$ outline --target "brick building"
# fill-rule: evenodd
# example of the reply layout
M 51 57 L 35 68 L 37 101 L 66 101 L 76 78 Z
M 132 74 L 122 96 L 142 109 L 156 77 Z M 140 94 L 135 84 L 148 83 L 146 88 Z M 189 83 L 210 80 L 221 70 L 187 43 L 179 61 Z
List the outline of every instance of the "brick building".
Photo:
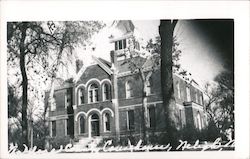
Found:
M 124 58 L 119 56 L 125 48 L 126 49 L 133 42 L 134 50 L 140 52 L 140 46 L 137 41 L 130 41 L 134 33 L 133 23 L 130 21 L 118 21 L 114 26 L 120 33 L 110 35 L 110 42 L 114 44 L 114 51 L 110 52 L 111 62 L 105 60 L 100 58 L 93 57 L 95 64 L 84 67 L 81 62 L 77 61 L 77 75 L 72 79 L 59 82 L 55 88 L 54 95 L 55 104 L 49 105 L 49 115 L 48 119 L 50 127 L 50 137 L 57 137 L 70 136 L 76 138 L 82 138 L 87 137 L 91 138 L 96 136 L 107 137 L 134 135 L 140 135 L 142 131 L 141 117 L 142 97 L 142 82 L 138 77 L 137 73 L 132 73 L 130 69 L 129 63 L 124 63 Z M 177 129 L 181 129 L 185 126 L 193 126 L 199 130 L 206 126 L 203 98 L 203 94 L 197 83 L 193 80 L 187 80 L 183 77 L 177 74 L 173 73 L 174 95 L 175 99 L 174 104 L 177 116 L 175 120 Z M 149 132 L 159 133 L 163 132 L 165 126 L 164 119 L 161 91 L 161 83 L 160 70 L 158 69 L 152 73 L 147 82 L 146 94 L 148 118 L 149 123 L 148 128 Z M 152 64 L 151 58 L 146 58 L 139 56 L 131 58 L 136 61 L 143 67 L 145 72 L 150 71 Z M 48 105 L 49 90 L 46 94 L 46 102 Z

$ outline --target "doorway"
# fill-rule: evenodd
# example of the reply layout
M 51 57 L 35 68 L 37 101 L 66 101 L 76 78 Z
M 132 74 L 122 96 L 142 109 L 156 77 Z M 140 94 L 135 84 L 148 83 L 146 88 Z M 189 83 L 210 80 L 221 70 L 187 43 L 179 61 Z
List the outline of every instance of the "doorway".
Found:
M 92 116 L 91 114 L 90 126 L 91 124 L 91 137 L 98 136 L 100 136 L 100 131 L 99 127 L 100 123 L 99 116 L 97 114 L 93 114 Z

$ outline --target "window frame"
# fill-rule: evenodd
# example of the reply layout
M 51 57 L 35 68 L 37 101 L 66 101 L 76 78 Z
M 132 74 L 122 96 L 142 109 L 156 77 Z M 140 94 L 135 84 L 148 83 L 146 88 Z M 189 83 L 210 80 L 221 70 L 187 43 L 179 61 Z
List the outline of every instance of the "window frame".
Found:
M 97 84 L 95 83 L 93 83 L 89 85 L 88 90 L 88 103 L 95 103 L 99 101 L 99 88 Z M 97 86 L 95 88 L 91 88 L 92 85 L 93 87 L 93 85 Z
M 85 131 L 86 121 L 84 116 L 79 116 L 79 133 L 80 135 L 85 133 Z M 82 133 L 81 129 L 82 130 L 84 131 Z M 83 122 L 80 121 L 83 120 Z M 82 126 L 83 126 L 83 130 L 82 127 Z M 80 125 L 82 124 L 84 125 Z
M 111 93 L 110 95 L 111 91 L 111 87 L 110 84 L 106 83 L 104 83 L 102 87 L 103 101 L 107 101 L 111 99 Z
M 56 120 L 52 120 L 54 121 L 51 121 L 51 137 L 56 137 L 57 132 L 56 131 Z
M 177 91 L 177 95 L 180 100 L 181 98 L 181 94 L 180 87 L 180 83 L 178 81 L 176 84 Z
M 156 128 L 156 110 L 155 106 L 152 106 L 148 107 L 149 122 L 149 127 L 152 128 Z M 152 114 L 152 109 L 153 111 L 153 117 L 151 116 Z
M 103 119 L 104 132 L 110 132 L 111 130 L 111 117 L 109 113 L 104 113 L 103 118 Z M 108 117 L 108 118 L 105 117 L 109 116 Z M 108 128 L 107 126 L 108 124 Z
M 135 120 L 133 119 L 135 119 L 134 115 L 135 117 L 134 112 L 134 110 L 128 110 L 127 113 L 127 130 L 130 131 L 135 130 Z
M 84 88 L 80 87 L 79 89 L 78 87 L 78 105 L 80 105 L 84 104 L 85 98 L 85 93 Z M 83 96 L 83 100 L 82 98 Z
M 134 97 L 133 96 L 132 82 L 129 80 L 127 82 L 126 80 L 125 87 L 125 93 L 126 99 Z

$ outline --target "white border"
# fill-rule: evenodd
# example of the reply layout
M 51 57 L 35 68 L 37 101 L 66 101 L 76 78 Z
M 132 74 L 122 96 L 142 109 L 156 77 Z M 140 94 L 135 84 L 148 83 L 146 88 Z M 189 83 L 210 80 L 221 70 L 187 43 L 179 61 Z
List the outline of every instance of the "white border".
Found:
M 7 83 L 6 79 L 7 75 L 6 70 L 6 21 L 39 20 L 43 21 L 48 20 L 102 20 L 125 19 L 139 20 L 173 18 L 185 19 L 214 18 L 233 18 L 235 21 L 235 101 L 236 145 L 236 152 L 177 152 L 165 153 L 161 152 L 149 153 L 128 153 L 88 154 L 83 155 L 71 154 L 58 154 L 55 158 L 83 158 L 89 156 L 97 158 L 151 158 L 156 156 L 158 158 L 199 158 L 207 156 L 207 158 L 215 157 L 218 158 L 248 158 L 249 154 L 249 59 L 249 2 L 247 1 L 187 1 L 179 1 L 175 2 L 171 1 L 111 1 L 61 1 L 57 0 L 53 1 L 45 1 L 0 1 L 1 39 L 1 51 L 0 58 L 1 62 L 0 73 L 1 79 L 0 83 L 1 107 L 0 106 L 1 117 L 0 126 L 1 124 L 0 141 L 0 158 L 4 158 L 9 157 L 7 153 L 7 107 Z M 43 158 L 50 158 L 55 157 L 53 154 Z M 26 156 L 18 155 L 21 158 Z M 33 159 L 34 155 L 29 157 Z M 39 159 L 44 157 L 40 155 Z

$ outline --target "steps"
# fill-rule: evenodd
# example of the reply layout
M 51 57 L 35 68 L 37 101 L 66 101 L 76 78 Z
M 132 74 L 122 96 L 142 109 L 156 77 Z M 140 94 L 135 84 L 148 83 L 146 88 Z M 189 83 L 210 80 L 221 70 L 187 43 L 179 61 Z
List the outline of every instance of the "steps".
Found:
M 91 137 L 93 138 L 83 137 L 85 138 L 80 138 L 78 142 L 75 142 L 72 148 L 75 149 L 79 150 L 88 148 L 92 147 L 96 147 L 102 140 L 102 137 Z

